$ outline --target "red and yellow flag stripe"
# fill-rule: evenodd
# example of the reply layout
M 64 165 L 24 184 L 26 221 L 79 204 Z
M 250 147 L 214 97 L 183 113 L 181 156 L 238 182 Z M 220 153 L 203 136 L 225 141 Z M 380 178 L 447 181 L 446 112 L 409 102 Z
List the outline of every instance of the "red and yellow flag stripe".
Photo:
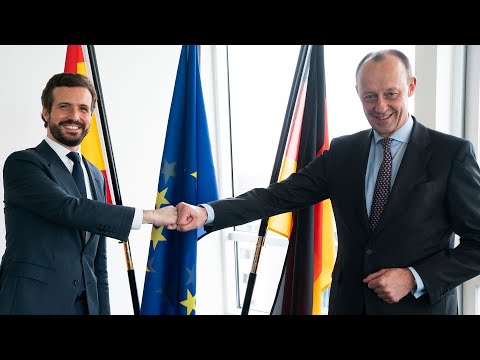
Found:
M 322 299 L 322 292 L 330 286 L 332 280 L 331 276 L 335 261 L 334 234 L 334 224 L 333 211 L 331 201 L 328 199 L 314 205 L 314 220 L 316 225 L 314 228 L 314 267 L 313 302 L 312 315 L 321 315 Z M 317 153 L 317 157 L 329 148 L 329 144 L 327 103 L 325 98 L 325 109 L 324 138 L 323 145 Z
M 102 146 L 103 140 L 103 134 L 101 128 L 98 127 L 97 117 L 94 111 L 89 132 L 82 142 L 81 147 L 81 153 L 92 163 L 100 169 L 106 179 L 107 191 L 107 203 L 112 203 L 112 195 L 110 187 L 110 183 L 109 174 L 107 170 L 106 164 L 108 164 L 105 153 Z M 67 48 L 64 72 L 79 73 L 88 76 L 82 45 L 68 45 Z
M 304 82 L 300 89 L 299 100 L 295 109 L 293 119 L 291 132 L 288 137 L 285 154 L 278 179 L 279 182 L 285 179 L 297 170 L 297 162 L 304 111 L 306 92 L 306 85 Z M 268 224 L 268 229 L 289 239 L 290 237 L 293 224 L 292 213 L 289 212 L 270 217 Z

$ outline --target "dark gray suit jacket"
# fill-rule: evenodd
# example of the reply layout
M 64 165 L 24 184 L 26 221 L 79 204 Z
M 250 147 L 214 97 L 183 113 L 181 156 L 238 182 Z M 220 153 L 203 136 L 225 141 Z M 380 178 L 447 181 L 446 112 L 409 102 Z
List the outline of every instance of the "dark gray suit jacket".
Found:
M 124 240 L 128 238 L 134 214 L 134 208 L 123 206 L 115 206 L 105 203 L 105 180 L 99 169 L 83 158 L 88 174 L 94 200 L 79 198 L 79 193 L 72 176 L 62 161 L 46 142 L 43 141 L 35 148 L 15 152 L 6 159 L 3 172 L 6 234 L 6 250 L 3 256 L 0 271 L 0 314 L 74 314 L 74 302 L 79 292 L 80 278 L 84 276 L 89 310 L 90 314 L 110 314 L 107 263 L 106 236 Z M 85 244 L 85 230 L 92 233 L 90 240 Z
M 306 167 L 280 183 L 273 184 L 266 189 L 254 189 L 233 199 L 219 200 L 210 203 L 216 213 L 212 226 L 205 226 L 206 231 L 213 231 L 315 204 L 330 197 L 335 217 L 338 237 L 338 252 L 333 272 L 329 304 L 329 314 L 361 314 L 365 305 L 366 314 L 457 314 L 457 300 L 455 287 L 480 273 L 480 170 L 475 158 L 474 148 L 469 141 L 426 128 L 414 119 L 412 134 L 401 164 L 387 204 L 374 232 L 370 231 L 365 198 L 365 175 L 373 129 L 333 139 L 330 148 Z M 368 274 L 384 268 L 404 268 L 413 265 L 424 282 L 427 293 L 416 300 L 410 293 L 397 303 L 388 305 L 361 281 Z M 460 244 L 454 248 L 454 233 L 460 236 Z

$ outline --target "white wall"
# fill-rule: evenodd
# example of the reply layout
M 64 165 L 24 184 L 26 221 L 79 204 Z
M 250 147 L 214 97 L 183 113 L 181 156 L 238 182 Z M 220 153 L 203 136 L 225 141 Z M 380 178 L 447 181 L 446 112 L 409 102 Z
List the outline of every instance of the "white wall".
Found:
M 415 94 L 415 109 L 414 113 L 419 120 L 429 127 L 458 136 L 463 136 L 464 101 L 465 71 L 464 67 L 465 57 L 465 45 L 417 45 L 415 51 L 415 74 L 417 78 L 417 88 Z
M 146 209 L 154 208 L 158 178 L 168 117 L 181 46 L 177 45 L 96 45 L 95 49 L 118 178 L 123 204 Z M 48 79 L 55 73 L 63 72 L 67 45 L 0 45 L 0 100 L 0 164 L 2 168 L 6 157 L 13 151 L 38 145 L 45 136 L 46 132 L 41 119 L 41 93 Z M 197 282 L 197 300 L 197 314 L 223 314 L 223 285 L 220 238 L 214 234 L 210 234 L 198 243 Z M 112 314 L 133 314 L 132 305 L 123 245 L 114 239 L 110 239 L 108 250 Z M 150 237 L 151 226 L 144 225 L 141 230 L 132 231 L 129 237 L 139 297 L 141 302 Z M 202 51 L 202 75 L 207 113 L 209 123 L 214 124 L 214 105 L 212 101 L 213 88 L 211 71 L 212 49 L 207 46 Z M 5 225 L 3 219 L 0 223 L 0 256 L 5 252 Z M 207 75 L 203 80 L 203 67 Z M 3 190 L 0 199 L 3 204 Z M 0 178 L 3 185 L 3 173 Z
M 144 208 L 153 208 L 167 122 L 181 45 L 95 45 L 96 52 L 110 133 L 123 204 Z M 2 169 L 6 157 L 13 151 L 35 146 L 45 137 L 45 130 L 40 116 L 41 108 L 40 95 L 47 81 L 53 74 L 63 71 L 67 45 L 0 45 L 0 165 Z M 416 45 L 415 72 L 418 82 L 413 113 L 425 124 L 443 131 L 458 134 L 462 132 L 461 126 L 463 97 L 461 93 L 462 76 L 451 69 L 457 69 L 465 50 L 462 45 Z M 217 149 L 223 147 L 215 137 L 219 128 L 227 126 L 223 119 L 228 117 L 225 84 L 219 83 L 220 75 L 213 70 L 220 64 L 216 71 L 226 72 L 226 61 L 223 46 L 202 46 L 201 51 L 202 82 L 215 162 L 217 167 L 217 178 L 220 184 L 220 197 L 230 196 L 231 184 L 226 178 L 220 180 L 222 168 L 225 178 L 228 173 L 229 160 L 227 154 L 220 154 Z M 222 314 L 227 312 L 224 290 L 234 283 L 227 284 L 223 264 L 225 258 L 220 237 L 221 231 L 205 236 L 198 244 L 197 271 L 197 314 Z M 112 314 L 133 314 L 123 246 L 112 238 L 109 244 L 109 264 Z M 131 232 L 130 241 L 139 297 L 141 302 L 151 227 L 144 225 L 141 230 Z M 0 222 L 0 256 L 5 250 L 5 228 L 3 218 Z M 478 126 L 475 127 L 474 139 L 478 139 Z M 3 203 L 3 191 L 0 191 L 0 199 Z M 0 172 L 0 180 L 3 185 L 3 174 Z

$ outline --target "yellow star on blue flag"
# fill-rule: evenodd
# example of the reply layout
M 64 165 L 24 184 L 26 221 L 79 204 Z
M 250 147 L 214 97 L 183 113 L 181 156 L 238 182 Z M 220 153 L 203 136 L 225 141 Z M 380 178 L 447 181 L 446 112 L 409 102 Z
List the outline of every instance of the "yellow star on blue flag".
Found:
M 197 45 L 183 45 L 181 50 L 165 139 L 156 199 L 156 208 L 169 205 L 177 205 L 180 201 L 195 205 L 218 199 L 218 192 L 200 76 Z M 140 314 L 145 315 L 196 315 L 196 286 L 197 240 L 205 234 L 203 227 L 197 230 L 183 232 L 153 227 Z

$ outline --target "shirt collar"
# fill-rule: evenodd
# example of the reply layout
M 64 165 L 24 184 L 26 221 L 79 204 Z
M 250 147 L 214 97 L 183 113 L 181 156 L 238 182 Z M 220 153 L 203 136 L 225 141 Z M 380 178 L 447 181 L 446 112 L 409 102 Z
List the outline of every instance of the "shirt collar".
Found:
M 71 152 L 70 150 L 66 148 L 62 145 L 54 141 L 47 136 L 46 135 L 45 140 L 47 143 L 55 152 L 60 158 L 68 156 L 66 155 Z M 81 157 L 81 154 L 79 150 L 77 150 L 77 152 Z
M 408 143 L 413 128 L 413 124 L 414 124 L 412 116 L 409 114 L 407 120 L 404 125 L 390 136 L 391 139 L 399 141 L 399 142 Z M 378 134 L 375 130 L 373 130 L 374 134 L 375 143 L 378 143 L 382 138 L 382 136 Z

